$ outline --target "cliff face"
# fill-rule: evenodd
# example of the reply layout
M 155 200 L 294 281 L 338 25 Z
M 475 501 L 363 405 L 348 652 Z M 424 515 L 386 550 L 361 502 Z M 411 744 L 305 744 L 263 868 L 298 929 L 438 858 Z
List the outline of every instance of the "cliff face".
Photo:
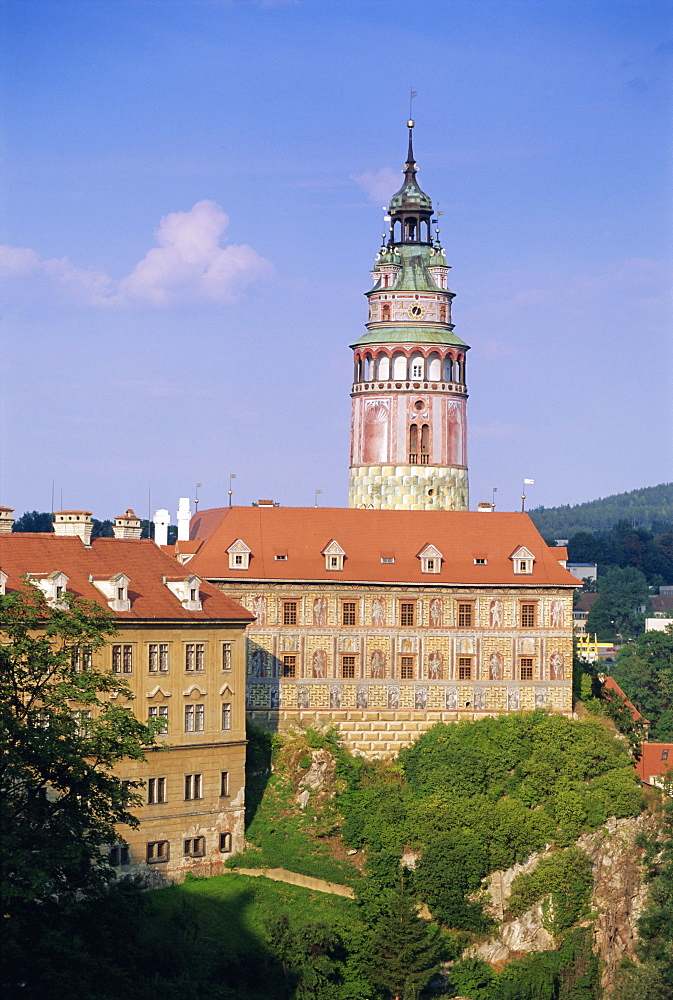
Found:
M 603 965 L 602 984 L 604 988 L 613 982 L 616 969 L 623 958 L 634 959 L 637 940 L 637 921 L 643 910 L 647 894 L 641 864 L 642 852 L 634 843 L 641 832 L 654 833 L 658 821 L 648 813 L 632 819 L 610 819 L 602 829 L 580 837 L 576 844 L 592 860 L 594 884 L 591 901 L 592 917 L 582 923 L 593 927 L 594 950 Z M 541 901 L 516 919 L 503 921 L 496 936 L 469 949 L 468 953 L 492 963 L 507 961 L 528 952 L 555 949 L 557 942 L 543 923 L 543 909 Z M 551 848 L 530 857 L 525 863 L 494 874 L 489 878 L 487 911 L 496 919 L 503 920 L 513 880 L 520 873 L 533 871 L 541 859 L 551 853 Z

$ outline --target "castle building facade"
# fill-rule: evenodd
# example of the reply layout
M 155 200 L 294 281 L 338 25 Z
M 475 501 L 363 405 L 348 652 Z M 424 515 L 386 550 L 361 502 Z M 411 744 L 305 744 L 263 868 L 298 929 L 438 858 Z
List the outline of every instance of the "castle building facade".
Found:
M 374 285 L 367 294 L 369 305 L 367 332 L 354 343 L 349 506 L 393 510 L 468 510 L 466 344 L 455 334 L 451 313 L 453 294 L 448 287 L 448 266 L 437 229 L 432 236 L 433 208 L 430 198 L 418 187 L 412 141 L 414 122 L 410 120 L 408 153 L 402 186 L 389 202 L 390 236 L 379 250 L 373 271 Z
M 61 511 L 54 516 L 54 533 L 11 533 L 11 517 L 6 515 L 0 535 L 0 589 L 4 594 L 23 589 L 25 575 L 43 591 L 49 604 L 58 605 L 66 592 L 113 610 L 117 632 L 100 649 L 79 649 L 82 670 L 90 666 L 121 675 L 134 696 L 126 706 L 140 718 L 157 720 L 161 727 L 157 749 L 149 750 L 144 761 L 127 761 L 120 765 L 119 778 L 140 782 L 145 803 L 135 811 L 141 823 L 137 828 L 119 827 L 122 843 L 110 846 L 111 861 L 123 871 L 146 869 L 178 879 L 188 870 L 207 875 L 221 868 L 227 855 L 244 849 L 245 727 L 245 628 L 254 617 L 222 592 L 181 567 L 152 541 L 140 539 L 140 519 L 130 510 L 115 519 L 116 538 L 90 539 L 92 526 L 90 511 Z
M 192 540 L 176 551 L 188 570 L 213 583 L 256 617 L 247 631 L 247 709 L 250 720 L 273 729 L 335 724 L 351 747 L 370 756 L 390 755 L 438 721 L 451 722 L 540 707 L 570 715 L 572 708 L 572 592 L 577 583 L 525 514 L 274 507 L 265 505 L 202 511 L 192 520 Z

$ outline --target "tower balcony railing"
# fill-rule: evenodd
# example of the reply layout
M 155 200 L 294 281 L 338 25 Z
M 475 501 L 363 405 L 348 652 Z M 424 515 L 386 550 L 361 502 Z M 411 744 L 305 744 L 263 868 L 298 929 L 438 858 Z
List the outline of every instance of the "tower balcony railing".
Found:
M 412 452 L 410 453 L 409 454 L 409 464 L 413 465 L 418 464 L 418 455 L 416 452 Z

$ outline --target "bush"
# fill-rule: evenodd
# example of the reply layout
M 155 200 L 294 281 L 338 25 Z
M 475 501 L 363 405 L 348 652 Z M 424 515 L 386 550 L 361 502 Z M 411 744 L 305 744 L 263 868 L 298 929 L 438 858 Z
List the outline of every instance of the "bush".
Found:
M 548 930 L 557 933 L 572 926 L 586 910 L 593 887 L 592 864 L 587 855 L 577 848 L 571 847 L 566 850 L 558 851 L 540 860 L 533 872 L 517 875 L 513 882 L 509 902 L 509 912 L 516 917 L 546 896 L 551 896 L 551 910 Z

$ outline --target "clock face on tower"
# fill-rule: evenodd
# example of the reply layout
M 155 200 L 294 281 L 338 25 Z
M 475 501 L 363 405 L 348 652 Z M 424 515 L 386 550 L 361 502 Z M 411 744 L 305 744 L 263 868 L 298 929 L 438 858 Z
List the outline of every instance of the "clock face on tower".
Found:
M 423 305 L 418 302 L 414 302 L 409 305 L 407 311 L 410 318 L 415 320 L 422 319 L 425 313 L 425 309 Z

